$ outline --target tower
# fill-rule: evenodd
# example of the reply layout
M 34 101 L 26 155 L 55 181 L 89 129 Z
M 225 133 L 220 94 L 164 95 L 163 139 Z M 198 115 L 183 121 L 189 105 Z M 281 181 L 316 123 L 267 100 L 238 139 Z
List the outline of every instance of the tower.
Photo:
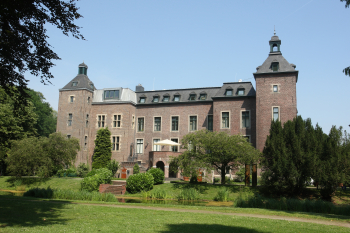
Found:
M 95 88 L 93 83 L 88 79 L 87 72 L 88 67 L 84 62 L 78 65 L 78 73 L 76 77 L 72 79 L 69 83 L 59 90 L 59 100 L 57 120 L 57 132 L 60 132 L 69 138 L 72 137 L 78 138 L 80 142 L 80 150 L 77 155 L 76 164 L 83 163 L 87 164 L 89 159 L 89 147 L 88 142 L 91 135 L 89 128 L 91 118 L 90 114 L 93 95 Z
M 256 135 L 257 139 L 256 144 L 256 148 L 262 151 L 264 147 L 266 139 L 268 135 L 272 120 L 279 120 L 282 124 L 287 121 L 293 119 L 297 114 L 296 85 L 298 78 L 298 72 L 295 65 L 288 62 L 282 55 L 280 47 L 281 45 L 281 41 L 275 32 L 274 35 L 269 42 L 270 50 L 268 57 L 261 66 L 256 67 L 257 71 L 253 74 L 256 81 Z

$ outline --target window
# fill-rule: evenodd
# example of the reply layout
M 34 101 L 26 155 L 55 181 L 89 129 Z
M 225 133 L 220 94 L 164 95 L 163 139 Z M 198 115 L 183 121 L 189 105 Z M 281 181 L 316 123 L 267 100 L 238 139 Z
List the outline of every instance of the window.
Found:
M 87 97 L 87 103 L 90 104 L 90 97 Z
M 72 82 L 72 86 L 77 86 L 78 82 Z
M 161 131 L 161 117 L 154 117 L 154 131 Z
M 176 152 L 178 152 L 178 146 L 171 146 L 171 151 Z M 178 139 L 176 138 L 171 138 L 171 141 L 178 143 Z
M 273 85 L 273 92 L 278 92 L 278 85 Z
M 171 97 L 168 96 L 164 96 L 163 98 L 163 102 L 169 102 L 169 98 Z
M 121 115 L 114 115 L 113 118 L 113 127 L 117 127 L 120 128 L 121 126 Z
M 180 95 L 175 95 L 174 98 L 175 103 L 176 102 L 180 101 Z
M 140 97 L 140 99 L 139 103 L 145 103 L 146 97 Z
M 67 135 L 67 139 L 70 139 L 71 137 L 71 135 Z
M 93 89 L 94 89 L 94 85 L 92 84 L 90 84 L 90 88 Z
M 89 114 L 86 114 L 86 127 L 90 126 L 89 125 Z
M 89 136 L 85 136 L 84 141 L 84 150 L 87 150 L 87 143 L 88 139 L 87 141 L 88 137 Z
M 272 68 L 273 72 L 277 72 L 279 68 L 279 63 L 277 62 L 273 62 L 271 65 L 271 70 Z
M 70 103 L 73 103 L 74 101 L 74 96 L 70 96 Z
M 244 95 L 245 91 L 243 88 L 241 88 L 237 90 L 237 95 L 241 96 Z
M 74 114 L 70 113 L 68 115 L 68 126 L 72 126 L 72 121 L 73 115 Z
M 153 98 L 153 102 L 159 102 L 159 96 L 154 96 Z
M 138 154 L 142 154 L 143 152 L 143 139 L 137 139 L 136 153 Z
M 233 94 L 233 89 L 227 89 L 225 95 L 228 96 L 232 96 Z
M 194 131 L 197 130 L 197 116 L 190 116 L 190 131 Z
M 208 115 L 207 118 L 208 122 L 207 123 L 207 128 L 209 131 L 213 131 L 213 115 Z
M 153 151 L 161 151 L 161 146 L 160 145 L 156 145 L 154 144 L 160 141 L 160 139 L 153 139 Z
M 98 115 L 98 128 L 104 127 L 105 125 L 105 115 Z
M 170 119 L 172 119 L 172 122 L 171 131 L 178 131 L 179 116 L 178 118 L 178 116 L 174 116 Z
M 120 149 L 120 137 L 118 136 L 112 136 L 112 150 L 115 151 L 119 151 Z
M 242 137 L 246 138 L 247 142 L 251 143 L 250 142 L 250 136 L 248 135 L 246 135 Z
M 191 101 L 195 101 L 196 95 L 197 94 L 190 94 L 189 100 Z
M 109 91 L 104 91 L 104 99 L 119 99 L 119 90 L 107 90 Z
M 142 117 L 138 118 L 138 129 L 137 127 L 138 131 L 139 132 L 143 132 L 144 130 L 144 118 L 143 117 L 141 118 Z
M 207 94 L 200 94 L 200 100 L 206 100 L 207 96 Z
M 251 112 L 247 111 L 242 111 L 242 128 L 249 128 L 250 126 L 250 115 L 249 113 Z
M 229 112 L 222 112 L 222 128 L 229 128 Z
M 279 107 L 273 107 L 273 120 L 275 121 L 279 120 Z

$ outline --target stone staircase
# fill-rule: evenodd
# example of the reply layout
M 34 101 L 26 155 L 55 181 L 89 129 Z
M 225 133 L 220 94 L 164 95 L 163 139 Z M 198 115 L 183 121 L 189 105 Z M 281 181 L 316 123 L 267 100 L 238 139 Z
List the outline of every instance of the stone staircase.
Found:
M 126 181 L 124 180 L 113 180 L 112 183 L 112 185 L 108 184 L 101 184 L 99 188 L 99 192 L 102 193 L 111 193 L 115 195 L 121 195 L 125 194 L 126 190 Z

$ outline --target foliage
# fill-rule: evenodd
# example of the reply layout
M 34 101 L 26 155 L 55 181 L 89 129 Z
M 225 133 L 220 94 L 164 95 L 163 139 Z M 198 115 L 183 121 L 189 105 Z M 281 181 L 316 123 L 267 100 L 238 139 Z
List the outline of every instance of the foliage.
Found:
M 151 190 L 153 188 L 154 180 L 153 176 L 149 173 L 137 173 L 139 174 L 132 175 L 128 177 L 127 181 L 126 190 L 130 193 L 136 193 L 138 192 Z
M 164 178 L 165 179 L 164 173 L 161 169 L 157 168 L 152 168 L 147 171 L 147 172 L 151 174 L 153 176 L 154 180 L 154 185 L 161 184 L 165 183 L 164 182 Z
M 111 183 L 112 173 L 109 169 L 105 168 L 100 168 L 102 169 L 93 169 L 94 172 L 92 173 L 88 173 L 88 174 L 83 180 L 81 184 L 81 190 L 84 190 L 92 192 L 93 191 L 98 191 L 99 189 L 100 184 L 109 184 Z
M 82 177 L 82 178 L 86 176 L 88 174 L 89 170 L 88 164 L 87 166 L 85 163 L 80 163 L 77 168 L 77 171 L 76 172 L 78 177 Z
M 113 178 L 114 176 L 120 167 L 119 162 L 118 162 L 115 160 L 111 160 L 107 165 L 107 167 L 110 171 L 111 170 L 112 174 Z
M 191 177 L 189 182 L 192 184 L 194 184 L 198 183 L 198 179 L 197 175 L 192 175 L 192 177 Z
M 220 178 L 216 177 L 214 179 L 214 183 L 216 183 L 220 182 Z
M 239 170 L 235 173 L 237 181 L 240 182 L 242 182 L 245 176 L 245 167 L 243 166 L 239 166 Z
M 192 188 L 190 188 L 186 189 L 181 190 L 181 192 L 177 195 L 177 199 L 180 200 L 198 200 L 199 198 L 199 193 L 196 189 Z
M 154 190 L 154 189 L 148 193 L 147 197 L 151 198 L 152 199 L 169 199 L 172 197 L 164 190 Z
M 185 135 L 182 140 L 182 147 L 187 150 L 177 157 L 171 160 L 182 170 L 182 175 L 190 177 L 197 175 L 199 168 L 205 168 L 211 170 L 214 166 L 221 174 L 221 181 L 223 185 L 225 182 L 225 174 L 227 168 L 232 168 L 238 165 L 238 163 L 249 164 L 258 161 L 261 153 L 253 147 L 246 139 L 240 135 L 230 135 L 225 132 L 213 132 L 205 130 L 201 130 Z
M 61 169 L 57 171 L 56 175 L 59 177 L 76 177 L 77 175 L 77 170 L 73 167 L 71 167 L 67 169 Z
M 133 168 L 133 174 L 137 174 L 140 173 L 140 169 L 138 163 L 135 163 L 134 167 Z
M 95 191 L 93 192 L 89 192 L 84 190 L 80 191 L 77 191 L 65 189 L 52 189 L 49 187 L 45 189 L 43 188 L 33 188 L 27 191 L 24 195 L 25 196 L 40 198 L 64 199 L 69 200 L 73 200 L 94 201 L 113 202 L 117 202 L 117 199 L 113 194 L 109 193 L 100 193 Z
M 41 82 L 46 83 L 53 77 L 49 70 L 55 64 L 51 61 L 60 59 L 56 53 L 51 50 L 51 46 L 48 44 L 45 26 L 50 25 L 56 26 L 66 37 L 70 34 L 74 37 L 80 39 L 84 39 L 79 30 L 79 26 L 75 25 L 74 21 L 82 17 L 78 12 L 78 9 L 75 4 L 75 0 L 68 1 L 58 0 L 40 0 L 36 1 L 18 0 L 0 1 L 0 13 L 1 17 L 0 32 L 1 33 L 0 40 L 0 85 L 9 91 L 9 87 L 17 85 L 17 90 L 24 96 L 26 96 L 25 89 L 28 81 L 24 77 L 24 72 L 29 72 L 33 75 L 40 76 Z
M 29 94 L 29 99 L 33 104 L 34 108 L 34 112 L 38 117 L 37 121 L 35 122 L 35 126 L 38 136 L 50 137 L 48 136 L 56 131 L 57 117 L 57 116 L 52 108 L 48 102 L 45 102 L 45 99 L 42 93 L 34 91 L 35 90 L 28 89 L 27 93 Z
M 224 187 L 225 188 L 221 188 L 218 192 L 216 196 L 214 197 L 214 201 L 216 201 L 227 202 L 229 197 L 229 191 L 228 189 Z
M 309 178 L 313 176 L 318 154 L 322 149 L 322 145 L 318 139 L 318 133 L 322 137 L 323 133 L 317 124 L 316 129 L 313 127 L 310 119 L 304 120 L 298 115 L 293 121 L 287 121 L 282 129 L 281 123 L 278 121 L 272 121 L 271 124 L 270 134 L 267 138 L 263 152 L 263 158 L 262 163 L 263 167 L 262 180 L 262 184 L 266 193 L 271 193 L 279 195 L 287 193 L 297 195 L 301 193 L 306 186 L 306 183 Z
M 96 138 L 95 141 L 95 148 L 93 156 L 92 169 L 97 169 L 107 167 L 107 166 L 111 159 L 111 153 L 112 145 L 110 137 L 111 139 L 111 133 L 108 128 L 108 127 L 104 128 L 100 128 L 97 132 Z

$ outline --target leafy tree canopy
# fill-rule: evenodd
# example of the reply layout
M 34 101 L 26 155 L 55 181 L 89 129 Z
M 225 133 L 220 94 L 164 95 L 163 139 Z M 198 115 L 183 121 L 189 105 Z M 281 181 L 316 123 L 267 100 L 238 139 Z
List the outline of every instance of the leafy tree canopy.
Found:
M 225 177 L 226 169 L 235 167 L 239 165 L 239 163 L 247 164 L 254 163 L 259 160 L 260 152 L 253 147 L 246 139 L 240 135 L 230 135 L 225 132 L 213 132 L 205 130 L 202 130 L 190 133 L 183 137 L 182 142 L 182 147 L 187 150 L 177 157 L 172 159 L 181 170 L 184 176 L 196 176 L 199 168 L 205 168 L 210 170 L 214 167 L 221 172 L 221 182 L 225 184 Z
M 54 64 L 52 60 L 56 60 L 60 59 L 56 53 L 51 50 L 51 46 L 47 41 L 48 36 L 46 34 L 45 24 L 52 24 L 62 31 L 63 34 L 68 36 L 70 34 L 74 37 L 80 39 L 85 39 L 80 33 L 80 27 L 73 22 L 83 16 L 79 14 L 74 0 L 65 1 L 61 0 L 1 0 L 0 6 L 0 86 L 5 87 L 7 92 L 9 86 L 18 86 L 17 90 L 21 92 L 23 96 L 26 96 L 25 90 L 28 81 L 24 77 L 24 73 L 28 71 L 33 75 L 40 76 L 42 83 L 48 83 L 53 76 L 49 70 Z
M 111 138 L 111 133 L 108 128 L 100 128 L 97 132 L 96 138 L 95 141 L 95 148 L 93 157 L 92 168 L 98 169 L 107 167 L 111 159 L 111 151 L 112 147 Z

